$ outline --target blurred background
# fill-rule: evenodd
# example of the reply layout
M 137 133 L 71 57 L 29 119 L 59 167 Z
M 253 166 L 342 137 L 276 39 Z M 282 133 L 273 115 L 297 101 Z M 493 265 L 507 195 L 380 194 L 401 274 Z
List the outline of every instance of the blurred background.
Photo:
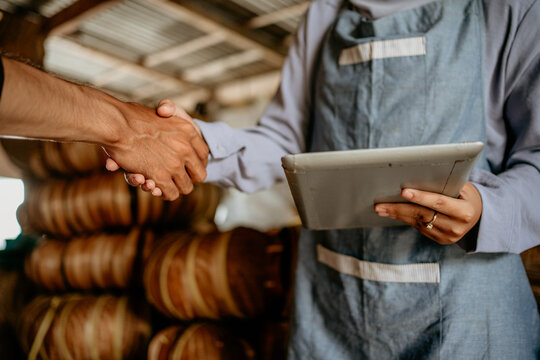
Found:
M 286 183 L 251 195 L 206 185 L 170 204 L 126 185 L 121 174 L 106 174 L 102 149 L 91 145 L 3 139 L 0 144 L 0 358 L 61 359 L 285 359 L 294 264 L 300 223 Z M 311 1 L 295 0 L 49 0 L 0 0 L 0 50 L 68 80 L 98 88 L 120 99 L 154 107 L 161 99 L 169 98 L 203 121 L 224 121 L 237 128 L 254 126 L 278 87 L 281 68 L 295 32 Z M 540 294 L 540 251 L 534 249 L 522 255 L 535 293 Z
M 120 175 L 104 173 L 104 153 L 93 145 L 2 139 L 0 149 L 0 299 L 0 351 L 2 358 L 101 359 L 139 358 L 212 359 L 280 359 L 285 357 L 291 282 L 299 220 L 286 183 L 248 196 L 235 190 L 202 186 L 174 203 L 166 203 L 127 186 Z M 298 25 L 310 1 L 289 0 L 179 1 L 157 0 L 94 1 L 84 0 L 0 0 L 0 48 L 2 53 L 37 66 L 64 79 L 98 88 L 120 99 L 154 107 L 161 99 L 169 98 L 203 121 L 224 121 L 237 128 L 254 125 L 275 92 L 280 80 L 280 70 Z
M 207 121 L 226 121 L 235 128 L 254 125 L 273 95 L 279 83 L 281 66 L 301 17 L 309 5 L 309 1 L 294 0 L 172 1 L 153 0 L 111 1 L 55 0 L 47 1 L 25 0 L 0 0 L 1 15 L 0 28 L 2 51 L 29 61 L 65 79 L 95 87 L 125 101 L 133 101 L 153 107 L 162 99 L 169 98 L 192 114 Z M 10 210 L 2 219 L 4 223 L 0 228 L 0 249 L 4 238 L 12 237 L 18 228 L 12 210 L 22 201 L 21 182 L 3 179 L 0 187 L 5 211 Z M 227 194 L 227 203 L 233 206 L 219 210 L 219 220 L 224 228 L 231 228 L 247 214 L 256 214 L 246 209 L 246 197 L 231 190 L 231 195 Z M 276 191 L 279 197 L 259 195 L 252 197 L 258 202 L 261 196 L 277 207 L 285 200 L 283 211 L 271 211 L 279 216 L 276 223 L 295 221 L 287 188 L 279 185 Z M 0 176 L 21 178 L 21 172 L 0 149 Z M 235 207 L 231 197 L 242 203 L 240 207 Z M 257 218 L 257 226 L 267 227 Z

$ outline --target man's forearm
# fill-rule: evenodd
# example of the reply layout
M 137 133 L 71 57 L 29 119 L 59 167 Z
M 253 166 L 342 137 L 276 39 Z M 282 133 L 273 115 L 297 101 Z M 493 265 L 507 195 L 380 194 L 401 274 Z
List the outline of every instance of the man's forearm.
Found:
M 0 134 L 3 135 L 56 140 L 61 141 L 79 141 L 107 145 L 117 141 L 125 124 L 125 120 L 119 108 L 123 103 L 116 99 L 92 88 L 68 82 L 16 61 L 4 58 L 3 62 L 5 75 L 3 91 L 0 100 Z
M 116 167 L 120 167 L 129 172 L 141 174 L 147 179 L 151 179 L 162 192 L 166 199 L 176 199 L 180 193 L 186 194 L 191 191 L 194 182 L 202 182 L 206 176 L 205 168 L 208 156 L 208 148 L 189 115 L 180 113 L 165 117 L 158 116 L 154 110 L 138 104 L 123 102 L 92 88 L 68 82 L 16 61 L 4 59 L 4 85 L 0 100 L 0 136 L 13 136 L 54 140 L 87 142 L 102 145 L 114 161 Z

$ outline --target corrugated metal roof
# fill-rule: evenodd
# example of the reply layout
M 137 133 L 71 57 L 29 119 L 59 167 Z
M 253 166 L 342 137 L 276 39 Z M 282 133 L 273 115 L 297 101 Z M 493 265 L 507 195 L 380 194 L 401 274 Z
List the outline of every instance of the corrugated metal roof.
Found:
M 110 9 L 83 23 L 79 31 L 89 38 L 100 40 L 104 43 L 102 47 L 98 41 L 92 41 L 92 46 L 110 53 L 106 45 L 110 44 L 123 49 L 132 54 L 129 58 L 139 57 L 168 48 L 177 44 L 185 42 L 204 35 L 203 32 L 188 24 L 182 22 L 170 15 L 141 1 L 127 1 Z
M 218 76 L 205 79 L 202 84 L 206 86 L 214 86 L 221 83 L 225 83 L 236 79 L 248 77 L 267 72 L 274 70 L 276 69 L 264 61 L 258 61 L 253 63 L 240 67 L 225 72 Z
M 48 70 L 66 77 L 83 82 L 89 82 L 101 74 L 115 69 L 110 64 L 96 60 L 69 50 L 57 42 L 52 39 L 45 43 L 45 54 L 44 65 Z
M 306 0 L 229 0 L 253 12 L 258 15 L 269 13 L 304 2 Z
M 194 90 L 211 89 L 231 81 L 275 71 L 279 65 L 276 56 L 283 57 L 274 50 L 263 44 L 250 48 L 251 43 L 256 44 L 251 36 L 242 34 L 240 29 L 237 35 L 219 37 L 218 41 L 210 41 L 208 45 L 160 58 L 166 51 L 214 34 L 208 31 L 221 31 L 225 34 L 230 30 L 225 26 L 220 30 L 219 20 L 208 16 L 208 20 L 219 25 L 214 27 L 205 27 L 173 11 L 167 11 L 167 6 L 182 8 L 182 2 L 165 1 L 126 0 L 114 3 L 79 23 L 61 37 L 67 41 L 48 40 L 46 44 L 46 57 L 44 63 L 47 69 L 74 80 L 92 84 L 115 95 L 149 103 L 166 96 L 171 97 Z M 230 13 L 226 23 L 231 23 L 231 19 L 245 19 L 251 13 L 257 16 L 274 13 L 305 2 L 304 0 L 229 0 L 237 6 L 224 6 Z M 74 0 L 56 0 L 46 1 L 24 0 L 0 0 L 0 6 L 9 5 L 30 8 L 48 18 L 76 1 Z M 276 20 L 272 25 L 285 30 L 267 32 L 269 37 L 284 36 L 273 41 L 280 44 L 288 34 L 294 32 L 299 20 L 297 13 Z M 150 55 L 158 59 L 147 66 L 145 60 Z M 191 75 L 191 84 L 182 78 L 188 71 Z M 266 24 L 254 34 L 265 33 Z M 219 1 L 209 1 L 207 6 L 219 4 Z M 242 60 L 235 64 L 233 59 L 238 55 Z M 233 13 L 238 7 L 245 9 L 240 13 Z M 239 41 L 235 36 L 244 37 L 247 41 Z M 272 54 L 261 51 L 261 47 L 269 50 Z M 195 4 L 204 7 L 203 0 Z M 220 69 L 220 59 L 226 62 Z M 259 53 L 248 54 L 253 50 Z
M 174 60 L 166 62 L 154 68 L 164 72 L 175 74 L 178 74 L 192 67 L 199 65 L 239 52 L 239 48 L 229 43 L 222 42 L 211 47 L 205 48 Z
M 229 0 L 253 12 L 258 15 L 261 15 L 277 11 L 281 9 L 285 8 L 305 2 L 305 0 Z M 294 32 L 300 20 L 300 16 L 295 16 L 279 22 L 274 24 L 281 27 L 290 32 Z

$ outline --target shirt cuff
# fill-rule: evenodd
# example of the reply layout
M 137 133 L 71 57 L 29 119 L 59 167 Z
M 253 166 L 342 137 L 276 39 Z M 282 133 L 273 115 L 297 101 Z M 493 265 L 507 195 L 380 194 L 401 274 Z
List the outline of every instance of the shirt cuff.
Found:
M 225 123 L 221 122 L 210 123 L 195 119 L 194 120 L 199 127 L 206 142 L 209 148 L 211 159 L 224 159 L 242 150 L 246 146 L 239 141 L 238 142 L 239 137 L 235 135 L 235 130 Z
M 466 237 L 464 244 L 467 251 L 482 252 L 488 253 L 513 252 L 508 242 L 514 236 L 509 229 L 515 229 L 515 221 L 516 201 L 502 195 L 498 190 L 501 186 L 501 180 L 495 175 L 484 170 L 474 169 L 471 174 L 470 181 L 478 190 L 482 199 L 482 216 L 478 223 L 473 230 L 471 235 L 476 235 L 476 244 L 470 239 L 475 236 Z M 474 244 L 474 251 L 470 246 Z

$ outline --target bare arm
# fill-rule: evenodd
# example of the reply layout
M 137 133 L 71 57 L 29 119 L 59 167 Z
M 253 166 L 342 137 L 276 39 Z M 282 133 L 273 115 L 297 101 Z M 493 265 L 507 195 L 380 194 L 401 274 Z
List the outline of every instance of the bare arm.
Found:
M 157 115 L 154 110 L 137 104 L 123 102 L 98 90 L 68 82 L 16 61 L 3 58 L 5 78 L 2 95 L 0 99 L 0 135 L 45 139 L 60 141 L 79 141 L 101 145 L 120 167 L 127 171 L 143 174 L 147 178 L 154 180 L 166 199 L 175 199 L 181 193 L 191 192 L 193 182 L 202 182 L 206 176 L 205 168 L 208 155 L 208 147 L 190 120 L 178 116 L 162 118 Z

